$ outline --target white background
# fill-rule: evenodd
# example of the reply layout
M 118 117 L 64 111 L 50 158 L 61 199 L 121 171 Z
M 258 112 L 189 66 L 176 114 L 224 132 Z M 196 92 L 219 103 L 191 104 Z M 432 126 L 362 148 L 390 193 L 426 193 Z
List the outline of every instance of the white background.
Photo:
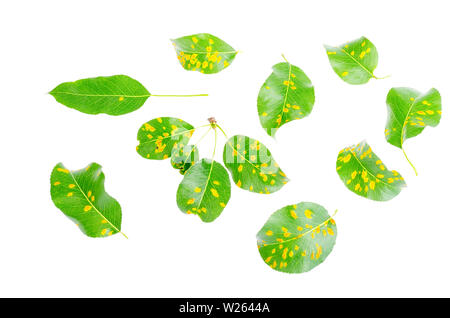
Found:
M 449 201 L 448 137 L 450 130 L 448 110 L 449 9 L 445 1 L 375 1 L 369 5 L 362 1 L 3 1 L 0 7 L 1 167 L 0 296 L 86 296 L 219 297 L 450 296 Z M 177 208 L 175 194 L 182 177 L 165 161 L 144 160 L 135 152 L 136 136 L 140 124 L 160 116 L 180 117 L 196 126 L 204 125 L 208 116 L 215 116 L 228 135 L 243 134 L 259 139 L 270 148 L 275 158 L 291 180 L 283 189 L 273 195 L 257 195 L 233 186 L 231 200 L 221 216 L 213 223 L 202 223 L 198 217 L 181 213 Z M 308 273 L 292 275 L 272 271 L 259 257 L 255 236 L 272 212 L 286 205 L 310 200 L 322 205 L 330 211 L 339 210 L 335 218 L 339 232 L 335 248 L 325 262 Z M 123 212 L 122 228 L 129 238 L 117 235 L 107 239 L 89 239 L 54 206 L 50 198 L 50 172 L 56 163 L 62 162 L 71 170 L 79 169 L 93 161 L 102 164 L 106 177 L 106 190 L 121 203 Z M 209 97 L 185 98 L 152 97 L 136 112 L 119 117 L 86 115 L 57 103 L 47 92 L 62 82 L 124 73 L 138 80 L 154 94 L 210 93 Z M 284 125 L 273 140 L 261 129 L 256 109 L 257 94 L 273 65 L 282 61 L 281 53 L 292 63 L 304 70 L 315 86 L 316 102 L 310 117 Z M 420 173 L 417 178 L 400 150 L 385 142 L 386 94 L 394 86 L 412 87 L 424 92 L 434 86 L 441 92 L 444 110 L 441 124 L 406 142 L 405 149 Z M 391 202 L 374 202 L 358 196 L 346 189 L 334 171 L 338 150 L 365 139 L 389 167 L 402 173 L 409 186 Z M 210 76 L 182 70 L 169 39 L 201 32 L 213 33 L 240 51 L 230 68 Z M 389 78 L 358 86 L 346 84 L 331 69 L 322 44 L 337 45 L 364 35 L 376 45 L 379 53 L 378 76 L 393 75 Z M 210 157 L 214 140 L 206 138 L 200 145 L 202 155 Z M 218 146 L 219 160 L 225 139 L 221 137 Z

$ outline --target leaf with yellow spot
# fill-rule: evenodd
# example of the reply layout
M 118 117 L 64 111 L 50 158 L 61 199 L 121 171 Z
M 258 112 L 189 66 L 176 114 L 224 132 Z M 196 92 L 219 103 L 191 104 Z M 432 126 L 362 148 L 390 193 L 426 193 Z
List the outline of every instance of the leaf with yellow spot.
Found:
M 210 34 L 205 33 L 201 33 L 182 37 L 172 40 L 179 62 L 185 70 L 192 71 L 197 71 L 206 74 L 218 73 L 230 65 L 238 52 L 228 44 L 222 40 Z
M 98 114 L 103 113 L 116 116 L 126 114 L 134 111 L 140 108 L 151 95 L 143 85 L 134 79 L 125 75 L 115 75 L 113 76 L 82 79 L 74 82 L 66 82 L 59 85 L 54 89 L 50 93 L 58 102 L 66 106 L 88 114 Z
M 62 163 L 58 163 L 54 168 L 51 175 L 51 197 L 56 207 L 60 209 L 67 217 L 77 224 L 81 231 L 88 236 L 93 237 L 106 237 L 120 232 L 122 215 L 119 203 L 105 192 L 104 183 L 105 178 L 100 165 L 96 163 L 92 163 L 85 168 L 75 171 L 70 171 L 64 167 Z
M 259 141 L 243 135 L 235 135 L 226 142 L 223 153 L 223 162 L 231 174 L 234 182 L 241 188 L 252 192 L 268 194 L 275 192 L 282 188 L 289 180 L 274 159 L 271 153 L 264 144 L 260 143 Z
M 172 149 L 172 153 L 171 160 L 172 167 L 180 171 L 183 176 L 187 170 L 196 163 L 198 162 L 199 158 L 199 152 L 197 147 L 193 145 L 186 145 L 186 146 Z
M 412 88 L 400 87 L 390 89 L 386 101 L 388 110 L 388 114 L 385 132 L 386 140 L 391 144 L 403 150 L 403 145 L 406 140 L 420 134 L 426 126 L 436 127 L 439 123 L 441 118 L 441 97 L 438 91 L 432 87 L 427 93 L 422 93 Z
M 311 113 L 315 100 L 314 88 L 310 80 L 302 70 L 286 61 L 286 62 L 274 65 L 272 74 L 266 80 L 259 91 L 257 105 L 259 118 L 262 126 L 270 136 L 275 136 L 276 131 L 283 125 L 291 121 L 304 118 Z
M 259 253 L 266 264 L 275 270 L 288 273 L 301 273 L 309 271 L 323 262 L 331 252 L 335 244 L 337 235 L 337 228 L 334 221 L 329 215 L 326 209 L 317 204 L 308 202 L 302 202 L 295 205 L 289 205 L 282 208 L 272 214 L 268 220 L 257 234 L 257 242 Z M 305 215 L 311 215 L 310 219 Z M 296 217 L 293 217 L 293 210 Z
M 185 213 L 192 214 L 196 214 L 205 222 L 213 222 L 222 212 L 229 200 L 231 195 L 231 188 L 228 174 L 226 170 L 220 163 L 206 159 L 202 159 L 190 168 L 185 174 L 183 179 L 178 188 L 177 195 L 177 203 L 180 210 Z
M 173 150 L 182 148 L 187 145 L 194 131 L 194 127 L 188 123 L 180 119 L 171 117 L 162 117 L 151 120 L 140 127 L 137 137 L 139 144 L 136 148 L 137 152 L 143 157 L 147 159 L 151 159 L 162 160 L 171 157 Z
M 347 188 L 358 195 L 376 201 L 386 201 L 390 200 L 399 194 L 406 184 L 402 176 L 395 170 L 390 171 L 364 140 L 355 146 L 347 147 L 342 150 L 337 157 L 336 168 L 338 175 Z
M 378 63 L 378 55 L 377 50 L 373 43 L 364 37 L 360 37 L 360 38 L 343 44 L 339 46 L 332 46 L 324 45 L 331 65 L 336 74 L 347 83 L 357 85 L 367 83 L 372 78 L 377 78 L 373 73 Z

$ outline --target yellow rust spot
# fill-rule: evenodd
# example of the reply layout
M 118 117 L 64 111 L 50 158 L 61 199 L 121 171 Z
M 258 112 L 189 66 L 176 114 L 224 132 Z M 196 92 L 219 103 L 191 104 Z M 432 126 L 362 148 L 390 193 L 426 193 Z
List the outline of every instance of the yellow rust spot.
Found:
M 57 168 L 57 171 L 62 172 L 68 174 L 69 172 L 69 170 L 61 168 Z
M 107 229 L 103 229 L 101 232 L 102 235 L 105 235 L 107 231 Z
M 189 205 L 193 204 L 195 201 L 195 200 L 196 199 L 192 198 L 188 200 L 187 203 Z
M 92 208 L 93 207 L 89 205 L 84 207 L 84 211 L 87 212 L 91 210 Z
M 67 197 L 69 197 L 73 196 L 73 192 L 69 192 L 67 195 Z
M 220 185 L 220 182 L 215 180 L 214 182 L 213 180 L 213 184 L 218 185 Z
M 219 194 L 216 189 L 212 188 L 210 189 L 212 190 L 210 190 L 213 196 L 217 198 L 219 197 Z
M 220 206 L 224 208 L 226 206 L 224 202 L 220 202 Z
M 201 188 L 197 187 L 194 189 L 194 192 L 198 193 L 201 192 Z
M 269 229 L 266 233 L 267 236 L 272 236 L 273 234 L 274 233 L 270 230 Z
M 307 208 L 304 212 L 305 216 L 309 219 L 313 218 L 312 217 L 312 211 L 308 209 Z
M 238 170 L 238 172 L 242 172 L 243 168 L 243 165 L 239 165 Z
M 57 186 L 61 184 L 62 183 L 58 181 L 54 183 L 54 186 Z
M 346 71 L 341 74 L 341 75 L 345 77 L 345 75 L 346 77 L 349 73 Z
M 241 185 L 241 180 L 240 180 L 235 184 L 239 187 L 241 187 L 242 183 Z
M 125 100 L 124 99 L 123 95 L 122 97 L 121 95 L 118 100 L 121 101 Z

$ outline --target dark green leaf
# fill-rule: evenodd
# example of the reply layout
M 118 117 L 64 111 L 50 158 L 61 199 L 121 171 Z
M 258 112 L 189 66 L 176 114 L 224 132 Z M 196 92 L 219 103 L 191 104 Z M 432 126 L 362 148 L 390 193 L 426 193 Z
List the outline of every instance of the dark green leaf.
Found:
M 160 160 L 170 158 L 173 149 L 178 149 L 184 147 L 188 142 L 194 131 L 194 127 L 181 119 L 170 117 L 154 118 L 140 127 L 137 138 L 139 143 L 136 149 L 141 156 L 148 159 L 153 159 Z
M 79 227 L 82 232 L 91 237 L 106 237 L 120 232 L 122 215 L 119 203 L 105 192 L 104 185 L 104 181 L 105 177 L 99 164 L 93 163 L 83 169 L 75 171 L 70 171 L 63 166 L 60 162 L 53 170 L 51 176 L 51 196 L 54 203 L 57 207 Z
M 259 92 L 257 104 L 260 121 L 262 126 L 270 136 L 274 136 L 277 130 L 283 125 L 288 122 L 306 117 L 311 113 L 315 101 L 314 88 L 310 80 L 302 70 L 296 66 L 287 62 L 274 65 L 272 74 L 266 80 Z
M 331 252 L 334 246 L 337 235 L 337 228 L 334 221 L 323 207 L 317 204 L 308 202 L 303 202 L 296 205 L 289 205 L 273 213 L 269 219 L 257 235 L 257 243 L 260 255 L 267 265 L 278 271 L 289 273 L 301 273 L 309 271 L 323 262 Z
M 171 163 L 174 168 L 179 170 L 181 174 L 185 175 L 185 172 L 199 160 L 199 152 L 197 147 L 192 145 L 188 145 L 179 148 L 175 148 L 172 150 Z
M 60 84 L 54 89 L 50 93 L 59 103 L 87 114 L 96 114 L 103 113 L 111 115 L 120 115 L 132 112 L 136 110 L 142 106 L 150 95 L 146 88 L 137 81 L 125 75 L 116 75 L 114 76 L 83 79 L 73 82 L 68 82 Z
M 336 164 L 336 169 L 340 178 L 349 190 L 363 197 L 377 201 L 387 201 L 395 197 L 406 185 L 402 176 L 395 170 L 389 171 L 384 164 L 365 141 L 363 141 L 355 146 L 347 147 L 339 153 Z
M 346 82 L 350 84 L 363 84 L 368 82 L 372 78 L 376 78 L 373 73 L 378 63 L 378 54 L 375 46 L 365 37 L 360 38 L 336 47 L 332 46 L 325 46 L 331 66 L 338 76 Z
M 209 74 L 217 73 L 230 65 L 234 59 L 237 53 L 230 45 L 218 38 L 210 34 L 204 33 L 181 37 L 171 41 L 174 46 L 179 60 L 184 69 L 192 71 L 198 71 L 202 73 Z
M 260 142 L 246 136 L 237 135 L 230 138 L 224 146 L 223 159 L 225 165 L 230 172 L 236 185 L 241 188 L 252 192 L 268 194 L 275 192 L 282 188 L 289 180 L 273 158 L 269 150 Z
M 231 188 L 228 174 L 224 167 L 218 162 L 207 159 L 203 159 L 187 170 L 183 179 L 179 186 L 177 193 L 177 204 L 181 211 L 188 214 L 196 214 L 205 222 L 213 222 L 221 213 L 230 199 L 231 193 Z

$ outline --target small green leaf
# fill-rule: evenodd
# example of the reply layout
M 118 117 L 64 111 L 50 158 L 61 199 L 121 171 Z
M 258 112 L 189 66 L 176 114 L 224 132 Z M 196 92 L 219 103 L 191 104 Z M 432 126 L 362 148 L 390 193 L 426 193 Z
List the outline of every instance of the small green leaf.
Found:
M 139 144 L 136 148 L 137 152 L 143 157 L 149 159 L 162 160 L 170 157 L 173 149 L 181 148 L 186 145 L 194 132 L 194 128 L 188 123 L 180 119 L 171 117 L 162 117 L 160 118 L 153 119 L 141 126 L 137 137 Z
M 217 73 L 229 66 L 232 62 L 238 52 L 233 49 L 232 47 L 222 40 L 210 34 L 204 33 L 192 35 L 182 37 L 172 40 L 174 46 L 177 54 L 178 59 L 185 70 L 194 71 L 198 71 L 205 74 L 210 74 Z
M 199 158 L 199 152 L 197 147 L 192 145 L 188 145 L 178 148 L 174 148 L 172 151 L 171 164 L 175 169 L 179 170 L 183 176 L 187 170 L 196 163 L 198 162 Z
M 63 164 L 59 163 L 54 168 L 51 175 L 51 196 L 54 203 L 59 209 L 77 225 L 84 234 L 91 237 L 106 237 L 120 232 L 122 215 L 119 203 L 105 192 L 104 185 L 104 181 L 105 177 L 99 164 L 93 163 L 83 169 L 75 171 L 70 171 L 65 168 Z
M 259 92 L 257 104 L 259 117 L 262 126 L 270 136 L 274 136 L 277 130 L 286 123 L 294 120 L 301 119 L 309 115 L 312 111 L 315 99 L 314 88 L 310 80 L 304 72 L 298 67 L 287 62 L 274 65 L 272 74 L 266 80 Z
M 403 150 L 403 145 L 406 140 L 420 134 L 426 126 L 436 127 L 439 123 L 441 118 L 441 96 L 437 90 L 433 88 L 423 94 L 413 88 L 397 87 L 390 90 L 387 96 L 388 116 L 385 132 L 386 140 L 391 144 Z M 407 160 L 409 160 L 405 153 Z
M 231 188 L 228 174 L 224 167 L 218 162 L 207 159 L 203 159 L 187 170 L 183 179 L 179 186 L 177 193 L 177 203 L 180 210 L 185 213 L 190 214 L 196 214 L 205 222 L 213 222 L 221 213 L 230 199 L 231 193 Z
M 336 164 L 336 169 L 340 178 L 349 190 L 363 197 L 377 201 L 387 201 L 397 196 L 406 185 L 402 176 L 395 170 L 389 171 L 384 164 L 365 141 L 363 141 L 355 146 L 347 147 L 339 152 Z
M 66 106 L 88 114 L 96 114 L 103 113 L 116 116 L 132 112 L 140 108 L 151 95 L 144 86 L 137 81 L 125 75 L 116 75 L 114 76 L 83 79 L 73 82 L 68 82 L 60 84 L 54 89 L 50 93 L 58 102 Z
M 257 243 L 260 255 L 267 265 L 278 271 L 289 273 L 301 273 L 309 271 L 323 262 L 331 252 L 335 244 L 337 235 L 337 228 L 333 219 L 329 215 L 326 209 L 317 204 L 308 202 L 302 202 L 298 204 L 286 206 L 279 210 L 274 212 L 257 235 Z
M 373 73 L 378 63 L 378 54 L 375 46 L 366 37 L 361 37 L 361 38 L 348 42 L 337 47 L 325 45 L 329 60 L 332 67 L 335 72 L 341 79 L 350 84 L 363 84 L 368 82 L 372 78 L 376 78 Z
M 234 182 L 239 187 L 252 192 L 268 194 L 275 192 L 282 188 L 289 180 L 273 158 L 269 150 L 260 142 L 246 136 L 237 135 L 230 138 L 225 144 L 223 154 L 223 161 L 230 172 Z

